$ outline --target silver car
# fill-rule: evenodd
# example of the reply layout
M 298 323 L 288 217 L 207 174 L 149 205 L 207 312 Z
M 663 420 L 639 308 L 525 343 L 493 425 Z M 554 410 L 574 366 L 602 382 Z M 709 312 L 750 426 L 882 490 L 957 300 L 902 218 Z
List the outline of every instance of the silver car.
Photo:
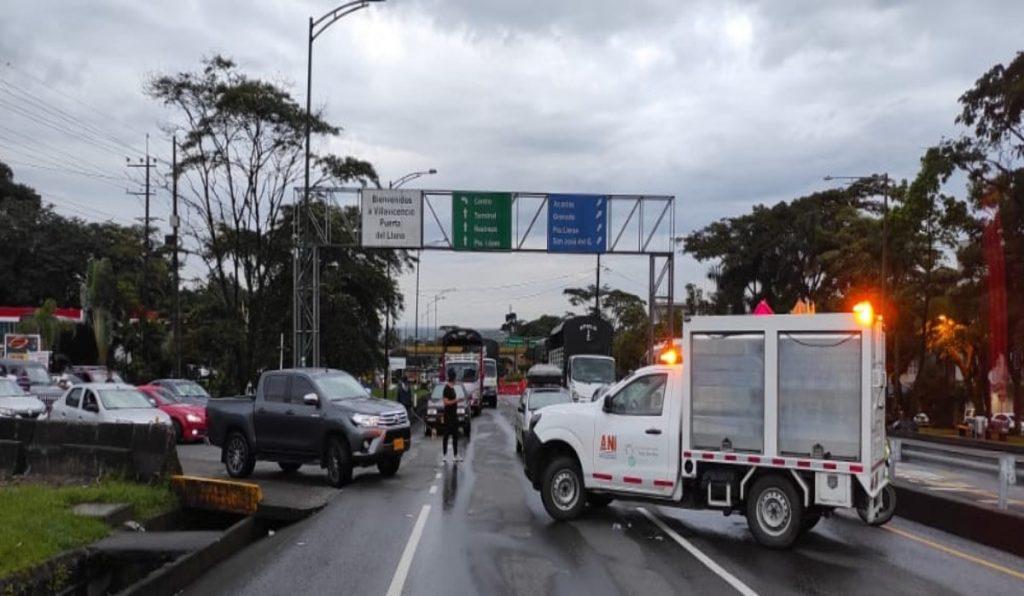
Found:
M 152 404 L 148 398 L 134 386 L 116 383 L 86 383 L 69 388 L 62 398 L 53 404 L 50 416 L 50 420 L 90 423 L 110 422 L 115 423 L 158 424 L 172 425 L 171 418 Z
M 17 382 L 6 378 L 0 378 L 0 417 L 14 417 L 36 419 L 45 412 L 46 408 L 45 404 L 33 395 L 25 393 Z
M 546 406 L 565 403 L 573 403 L 572 394 L 564 387 L 534 387 L 526 390 L 521 397 L 517 410 L 517 415 L 514 420 L 515 424 L 516 453 L 521 453 L 523 449 L 523 442 L 525 430 L 529 429 L 532 419 L 539 410 Z

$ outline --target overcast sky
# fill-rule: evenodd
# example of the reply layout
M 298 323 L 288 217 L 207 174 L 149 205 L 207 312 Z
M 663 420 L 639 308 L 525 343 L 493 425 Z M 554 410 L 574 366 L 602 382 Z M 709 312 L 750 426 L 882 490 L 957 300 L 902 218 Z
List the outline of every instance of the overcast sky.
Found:
M 956 98 L 986 69 L 1024 49 L 1024 3 L 1017 1 L 752 2 L 647 0 L 391 0 L 346 18 L 315 42 L 313 102 L 346 131 L 327 149 L 372 161 L 385 181 L 414 170 L 436 168 L 439 173 L 410 187 L 676 195 L 676 231 L 683 234 L 717 219 L 824 188 L 823 176 L 888 172 L 897 177 L 912 177 L 924 148 L 955 133 Z M 64 214 L 129 222 L 143 213 L 139 199 L 125 195 L 124 158 L 144 149 L 146 132 L 154 153 L 169 158 L 169 141 L 158 128 L 170 115 L 141 93 L 148 74 L 195 69 L 202 58 L 219 52 L 232 57 L 250 74 L 287 82 L 298 101 L 304 100 L 306 18 L 334 8 L 332 1 L 46 1 L 8 0 L 0 28 L 0 159 L 13 165 L 17 179 L 35 187 Z M 420 310 L 440 288 L 460 288 L 439 305 L 440 323 L 496 327 L 510 306 L 524 319 L 568 309 L 560 289 L 593 281 L 594 257 L 430 253 L 423 260 Z M 608 257 L 602 281 L 645 296 L 648 262 L 640 257 Z M 705 266 L 682 257 L 676 268 L 677 291 L 689 280 L 705 285 Z M 53 108 L 89 127 L 92 134 L 69 135 L 44 126 L 40 121 L 61 122 Z M 402 278 L 408 306 L 400 327 L 413 321 L 413 275 Z M 168 198 L 160 194 L 153 213 L 166 218 Z

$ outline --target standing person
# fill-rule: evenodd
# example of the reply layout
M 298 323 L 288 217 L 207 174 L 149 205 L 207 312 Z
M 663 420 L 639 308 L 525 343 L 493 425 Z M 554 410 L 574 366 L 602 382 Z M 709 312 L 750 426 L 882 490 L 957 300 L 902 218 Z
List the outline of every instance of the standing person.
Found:
M 462 461 L 458 454 L 458 417 L 457 413 L 458 399 L 454 385 L 456 376 L 453 369 L 449 369 L 447 373 L 447 381 L 443 393 L 444 418 L 442 443 L 443 453 L 443 458 L 447 460 L 448 437 L 452 438 L 454 457 L 454 462 Z
M 407 378 L 403 375 L 401 378 L 397 392 L 397 401 L 404 406 L 408 413 L 413 408 L 412 395 L 412 391 Z

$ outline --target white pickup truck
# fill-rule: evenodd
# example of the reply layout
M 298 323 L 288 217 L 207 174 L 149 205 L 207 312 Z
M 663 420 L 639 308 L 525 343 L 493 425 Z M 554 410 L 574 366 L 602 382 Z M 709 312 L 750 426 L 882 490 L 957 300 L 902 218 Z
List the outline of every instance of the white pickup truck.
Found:
M 546 511 L 557 520 L 575 519 L 587 505 L 599 508 L 615 498 L 656 502 L 661 505 L 744 513 L 754 538 L 767 547 L 784 548 L 838 507 L 855 507 L 867 524 L 887 522 L 895 507 L 885 439 L 884 338 L 881 322 L 868 309 L 852 314 L 690 317 L 684 324 L 682 358 L 662 358 L 674 364 L 648 365 L 618 383 L 595 403 L 550 406 L 533 416 L 524 440 L 526 475 L 541 494 Z

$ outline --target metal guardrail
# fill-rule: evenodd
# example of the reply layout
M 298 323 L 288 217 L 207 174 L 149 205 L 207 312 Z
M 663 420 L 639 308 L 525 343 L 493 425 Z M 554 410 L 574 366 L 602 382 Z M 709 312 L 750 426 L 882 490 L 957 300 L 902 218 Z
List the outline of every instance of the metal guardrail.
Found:
M 1024 472 L 1024 458 L 1012 454 L 946 445 L 932 442 L 918 441 L 900 438 L 890 438 L 892 461 L 899 462 L 905 459 L 926 461 L 984 472 L 995 473 L 998 481 L 998 508 L 1005 511 L 1008 507 L 1008 498 L 1009 486 L 1017 484 L 1017 468 L 1021 467 Z

